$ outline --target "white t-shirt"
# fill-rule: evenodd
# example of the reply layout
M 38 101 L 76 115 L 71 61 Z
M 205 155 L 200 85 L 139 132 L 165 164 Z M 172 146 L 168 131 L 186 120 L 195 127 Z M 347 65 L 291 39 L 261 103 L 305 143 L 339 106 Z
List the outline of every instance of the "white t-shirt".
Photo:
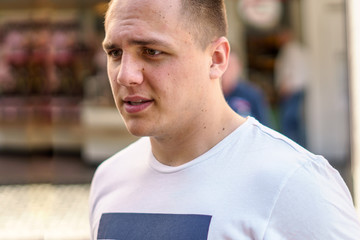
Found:
M 116 154 L 100 166 L 97 170 L 92 183 L 90 202 L 90 222 L 93 239 L 156 240 L 231 240 L 254 239 L 279 240 L 283 239 L 300 240 L 360 239 L 360 224 L 355 212 L 349 191 L 337 171 L 333 169 L 323 157 L 312 154 L 278 133 L 265 127 L 251 117 L 246 122 L 207 152 L 192 161 L 177 167 L 166 166 L 157 161 L 153 156 L 149 139 L 145 137 Z

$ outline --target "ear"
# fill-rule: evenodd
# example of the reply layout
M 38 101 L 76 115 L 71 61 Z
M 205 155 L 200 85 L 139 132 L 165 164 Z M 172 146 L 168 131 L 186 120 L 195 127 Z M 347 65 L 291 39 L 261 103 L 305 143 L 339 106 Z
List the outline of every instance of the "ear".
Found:
M 221 77 L 227 68 L 229 59 L 230 45 L 228 40 L 224 37 L 221 37 L 211 44 L 211 48 L 212 60 L 210 68 L 210 79 L 217 79 L 221 78 Z

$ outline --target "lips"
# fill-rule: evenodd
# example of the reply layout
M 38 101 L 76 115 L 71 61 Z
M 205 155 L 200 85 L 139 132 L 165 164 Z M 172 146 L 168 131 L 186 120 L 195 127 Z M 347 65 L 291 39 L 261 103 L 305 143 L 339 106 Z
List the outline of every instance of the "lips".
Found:
M 133 106 L 137 106 L 148 102 L 152 102 L 149 100 L 141 100 L 137 101 L 127 101 L 124 103 L 129 104 Z
M 125 111 L 129 113 L 138 113 L 144 110 L 150 106 L 153 102 L 153 100 L 152 99 L 148 99 L 140 96 L 130 96 L 128 97 L 127 97 L 123 100 Z

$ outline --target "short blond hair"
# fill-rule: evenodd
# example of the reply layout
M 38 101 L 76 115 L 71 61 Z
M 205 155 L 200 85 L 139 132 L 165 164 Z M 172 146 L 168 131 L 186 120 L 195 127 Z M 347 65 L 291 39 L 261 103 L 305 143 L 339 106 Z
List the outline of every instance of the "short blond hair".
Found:
M 180 0 L 181 7 L 179 16 L 183 19 L 185 28 L 189 28 L 191 31 L 195 40 L 205 49 L 208 45 L 208 44 L 217 38 L 227 35 L 227 30 L 228 26 L 227 23 L 226 10 L 224 0 Z M 112 14 L 115 14 L 110 9 L 115 0 L 111 0 L 108 5 L 108 9 L 105 15 L 105 24 Z
M 209 43 L 217 38 L 227 35 L 227 30 L 228 26 L 227 23 L 226 10 L 224 0 L 181 0 L 181 15 L 185 21 L 185 26 L 187 26 L 193 30 L 194 37 L 198 42 L 201 46 L 205 48 Z

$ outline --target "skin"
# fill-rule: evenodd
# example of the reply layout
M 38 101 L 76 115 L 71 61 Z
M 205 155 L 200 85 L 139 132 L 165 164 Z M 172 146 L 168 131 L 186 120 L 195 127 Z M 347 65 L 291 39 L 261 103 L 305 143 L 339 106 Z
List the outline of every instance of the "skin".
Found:
M 137 136 L 150 136 L 153 153 L 157 160 L 165 165 L 176 166 L 186 163 L 206 152 L 242 124 L 245 120 L 232 111 L 225 101 L 223 96 L 219 79 L 227 68 L 229 54 L 229 41 L 224 37 L 215 38 L 204 51 L 200 45 L 192 36 L 190 31 L 184 27 L 180 14 L 180 0 L 121 0 L 113 3 L 105 23 L 106 35 L 103 44 L 104 48 L 108 55 L 108 74 L 114 98 L 116 105 L 124 120 L 129 132 Z

